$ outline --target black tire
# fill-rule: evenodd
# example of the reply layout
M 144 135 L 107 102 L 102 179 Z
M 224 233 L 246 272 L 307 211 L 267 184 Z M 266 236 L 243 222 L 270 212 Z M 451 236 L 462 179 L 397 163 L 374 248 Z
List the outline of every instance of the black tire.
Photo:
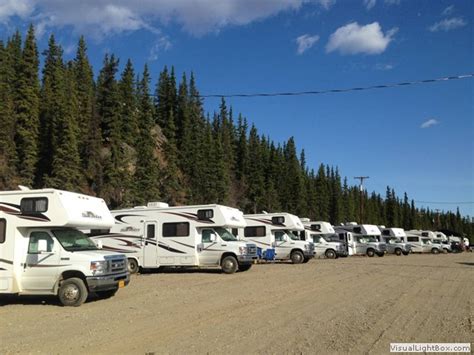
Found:
M 401 252 L 404 254 L 402 255 L 406 255 L 404 256 L 409 255 L 409 252 L 405 251 Z
M 136 259 L 130 258 L 128 260 L 128 270 L 130 274 L 136 274 L 138 272 L 139 268 L 138 261 L 137 263 Z
M 376 253 L 378 257 L 384 257 L 385 253 L 383 252 L 381 253 Z
M 326 250 L 325 254 L 326 258 L 331 259 L 336 259 L 337 256 L 334 250 L 330 249 L 329 249 L 327 250 Z
M 303 263 L 308 263 L 310 260 L 310 258 L 306 257 L 305 257 L 303 261 Z
M 246 264 L 242 265 L 239 265 L 239 271 L 244 272 L 244 271 L 248 271 L 252 266 L 252 264 Z
M 82 305 L 86 300 L 88 296 L 88 290 L 83 280 L 79 278 L 70 278 L 62 281 L 58 291 L 58 297 L 60 301 L 63 306 L 69 306 L 76 307 Z
M 304 262 L 304 256 L 302 252 L 298 250 L 296 250 L 291 253 L 290 258 L 293 264 L 300 264 Z
M 434 254 L 439 254 L 439 249 L 435 248 L 432 248 L 431 253 Z
M 110 298 L 114 296 L 118 290 L 118 288 L 110 290 L 96 292 L 96 293 L 99 298 L 106 299 Z
M 236 272 L 238 268 L 238 263 L 235 257 L 233 256 L 227 256 L 222 259 L 221 264 L 222 271 L 227 274 L 232 274 Z
M 374 257 L 375 255 L 375 250 L 373 249 L 368 249 L 366 253 L 368 257 Z
M 397 256 L 401 256 L 402 254 L 402 250 L 398 248 L 396 250 L 395 248 L 395 253 Z

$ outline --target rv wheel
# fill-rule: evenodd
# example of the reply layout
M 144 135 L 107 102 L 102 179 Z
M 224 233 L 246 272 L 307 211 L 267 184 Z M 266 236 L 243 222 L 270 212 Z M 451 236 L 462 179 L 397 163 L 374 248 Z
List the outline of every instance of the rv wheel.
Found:
M 367 252 L 366 251 L 368 257 L 374 257 L 375 253 L 376 252 L 372 249 L 368 249 Z
M 296 250 L 292 252 L 290 257 L 293 264 L 299 264 L 303 262 L 304 260 L 304 256 L 302 252 L 298 250 Z
M 335 259 L 336 257 L 336 252 L 335 254 L 334 250 L 330 249 L 325 252 L 325 254 L 326 258 L 331 259 Z
M 438 254 L 439 253 L 439 249 L 435 248 L 434 247 L 431 251 L 432 254 Z
M 402 250 L 398 248 L 396 250 L 395 248 L 395 253 L 398 257 L 399 256 L 402 254 Z
M 401 252 L 404 254 L 402 255 L 406 255 L 404 256 L 409 255 L 409 252 L 405 251 Z
M 130 274 L 134 274 L 138 272 L 139 267 L 138 263 L 135 259 L 131 258 L 129 258 L 128 261 L 128 270 Z
M 76 307 L 79 306 L 85 302 L 88 296 L 88 291 L 85 285 L 83 280 L 79 278 L 70 278 L 63 281 L 62 282 L 58 292 L 58 296 L 61 303 L 65 306 L 72 306 Z
M 225 257 L 224 257 L 221 263 L 222 271 L 227 274 L 232 274 L 236 272 L 238 268 L 238 263 L 235 257 L 231 256 L 227 256 Z

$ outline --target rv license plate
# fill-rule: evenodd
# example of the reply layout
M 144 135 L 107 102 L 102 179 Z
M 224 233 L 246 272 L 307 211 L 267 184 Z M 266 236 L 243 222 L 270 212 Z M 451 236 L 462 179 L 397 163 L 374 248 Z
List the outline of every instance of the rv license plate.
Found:
M 125 281 L 123 280 L 119 280 L 118 286 L 120 287 L 118 288 L 122 288 L 125 287 Z

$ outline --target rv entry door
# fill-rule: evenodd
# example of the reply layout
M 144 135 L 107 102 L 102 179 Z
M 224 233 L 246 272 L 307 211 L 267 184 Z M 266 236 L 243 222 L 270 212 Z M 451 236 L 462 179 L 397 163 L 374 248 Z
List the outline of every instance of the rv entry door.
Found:
M 145 221 L 143 248 L 143 262 L 142 266 L 146 268 L 148 267 L 152 268 L 158 266 L 157 253 L 158 246 L 157 235 L 157 221 Z

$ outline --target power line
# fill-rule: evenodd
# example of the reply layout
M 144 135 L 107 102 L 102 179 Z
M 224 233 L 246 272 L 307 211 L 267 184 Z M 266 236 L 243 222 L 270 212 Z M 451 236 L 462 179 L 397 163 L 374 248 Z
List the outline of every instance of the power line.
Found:
M 462 79 L 466 79 L 474 77 L 474 73 L 450 76 L 432 79 L 419 80 L 404 82 L 368 86 L 337 89 L 328 89 L 313 91 L 285 92 L 263 93 L 246 93 L 224 94 L 206 94 L 194 95 L 195 97 L 208 98 L 226 98 L 239 97 L 243 98 L 262 97 L 289 96 L 317 95 L 321 94 L 336 93 L 343 93 L 357 91 L 363 91 L 375 89 L 383 89 L 408 86 L 449 81 Z
M 416 203 L 434 204 L 474 204 L 474 201 L 460 201 L 456 202 L 438 201 L 413 201 Z

